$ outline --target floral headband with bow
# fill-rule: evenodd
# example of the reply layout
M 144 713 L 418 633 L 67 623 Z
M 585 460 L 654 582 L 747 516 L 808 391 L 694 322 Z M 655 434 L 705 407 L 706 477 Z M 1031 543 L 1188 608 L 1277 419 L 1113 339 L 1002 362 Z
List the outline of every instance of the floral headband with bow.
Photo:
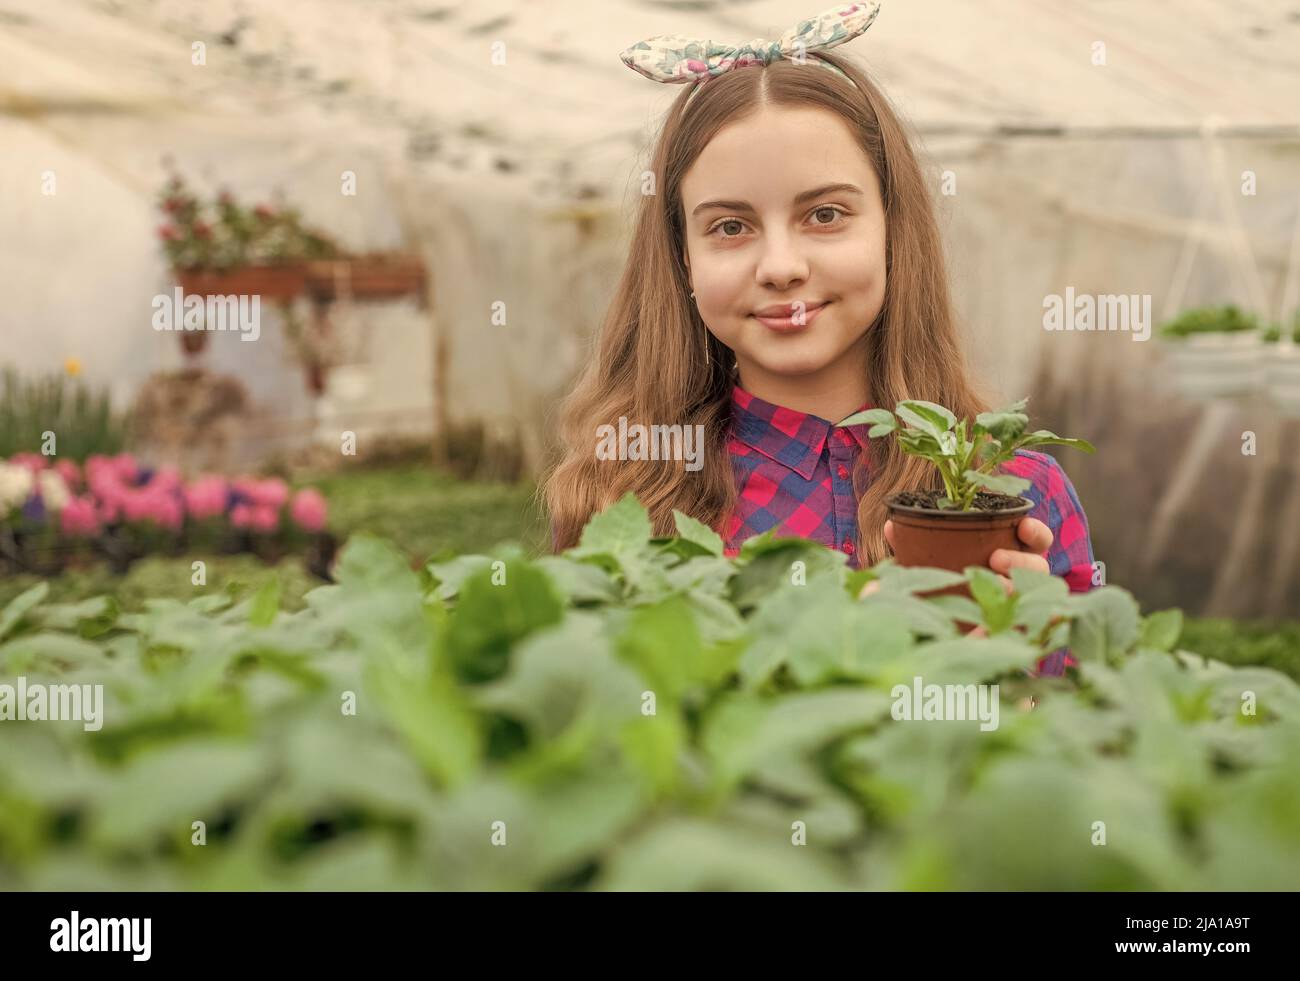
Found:
M 804 55 L 839 45 L 864 33 L 876 18 L 880 7 L 878 0 L 840 5 L 790 28 L 777 40 L 757 39 L 738 45 L 674 35 L 661 35 L 638 42 L 621 53 L 622 62 L 643 76 L 664 83 L 702 82 L 735 68 L 753 65 L 764 65 L 782 58 L 803 62 Z M 838 68 L 815 57 L 810 59 L 842 75 Z

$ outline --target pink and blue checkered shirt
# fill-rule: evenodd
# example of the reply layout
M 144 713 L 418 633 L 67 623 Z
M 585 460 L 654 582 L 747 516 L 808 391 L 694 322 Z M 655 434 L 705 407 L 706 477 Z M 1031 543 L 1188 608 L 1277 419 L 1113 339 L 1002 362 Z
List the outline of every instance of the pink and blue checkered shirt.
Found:
M 776 534 L 809 538 L 843 552 L 856 568 L 857 497 L 852 482 L 853 466 L 862 449 L 869 444 L 869 424 L 841 427 L 817 417 L 775 405 L 734 387 L 729 449 L 737 490 L 736 506 L 726 526 L 727 555 L 736 555 L 743 540 L 775 528 Z M 1093 554 L 1085 513 L 1071 482 L 1057 461 L 1048 454 L 1025 450 L 1003 466 L 1001 471 L 1028 479 L 1032 485 L 1023 495 L 1035 503 L 1028 516 L 1042 520 L 1052 531 L 1053 543 L 1046 555 L 1051 573 L 1064 578 L 1072 592 L 1090 591 L 1093 573 Z M 1040 661 L 1040 673 L 1054 675 L 1062 672 L 1067 656 L 1063 649 Z

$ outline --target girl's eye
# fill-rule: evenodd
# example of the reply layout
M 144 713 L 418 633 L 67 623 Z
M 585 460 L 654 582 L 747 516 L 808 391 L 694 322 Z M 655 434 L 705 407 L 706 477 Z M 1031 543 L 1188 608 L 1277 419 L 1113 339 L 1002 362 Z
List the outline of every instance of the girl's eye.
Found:
M 847 218 L 848 212 L 836 205 L 819 206 L 810 213 L 814 224 L 820 227 L 836 227 L 841 223 L 837 218 Z M 742 236 L 745 225 L 740 219 L 722 219 L 709 228 L 707 234 L 711 235 L 721 230 L 721 238 L 736 238 Z
M 735 230 L 731 232 L 724 232 L 721 237 L 726 238 L 731 238 L 738 237 L 741 233 L 744 227 L 742 222 L 736 219 L 725 219 L 720 221 L 710 228 L 708 235 L 716 231 L 730 227 L 734 227 Z
M 811 213 L 814 219 L 814 224 L 821 226 L 828 227 L 837 224 L 835 216 L 847 216 L 847 212 L 836 206 L 820 206 Z M 819 217 L 828 214 L 832 217 L 824 221 Z

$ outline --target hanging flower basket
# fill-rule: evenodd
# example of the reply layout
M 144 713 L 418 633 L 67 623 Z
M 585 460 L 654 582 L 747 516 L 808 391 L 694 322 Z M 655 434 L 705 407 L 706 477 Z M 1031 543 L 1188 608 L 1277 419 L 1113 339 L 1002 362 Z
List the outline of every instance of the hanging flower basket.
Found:
M 306 287 L 306 269 L 300 262 L 280 265 L 253 265 L 225 270 L 197 269 L 176 271 L 177 280 L 186 295 L 218 296 L 241 295 L 256 295 L 268 300 L 291 300 L 301 295 Z
M 330 300 L 349 295 L 357 299 L 376 299 L 391 298 L 414 294 L 423 301 L 426 273 L 423 261 L 416 256 L 396 254 L 353 256 L 324 260 L 315 260 L 307 263 L 307 290 L 317 299 Z
M 1263 382 L 1265 345 L 1255 317 L 1230 304 L 1189 309 L 1161 327 L 1159 336 L 1174 386 L 1183 394 L 1192 398 L 1211 398 L 1244 395 L 1258 391 Z

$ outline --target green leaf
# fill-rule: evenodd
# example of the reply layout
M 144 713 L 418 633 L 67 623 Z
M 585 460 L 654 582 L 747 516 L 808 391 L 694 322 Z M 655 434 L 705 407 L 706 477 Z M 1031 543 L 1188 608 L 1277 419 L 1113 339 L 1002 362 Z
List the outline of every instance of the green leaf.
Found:
M 1143 619 L 1139 642 L 1141 646 L 1163 651 L 1172 651 L 1177 643 L 1183 627 L 1183 615 L 1181 610 L 1171 609 L 1152 613 Z
M 570 603 L 613 603 L 618 601 L 621 593 L 617 584 L 601 566 L 586 562 L 578 561 L 562 556 L 543 556 L 536 560 L 535 565 L 544 571 Z
M 1028 422 L 1028 417 L 1022 410 L 1027 404 L 1028 399 L 1023 399 L 1005 408 L 977 415 L 975 421 L 976 432 L 985 432 L 1007 447 L 1020 438 Z
M 600 620 L 588 613 L 572 613 L 560 623 L 540 631 L 521 643 L 507 674 L 496 681 L 476 687 L 473 695 L 477 707 L 503 713 L 523 723 L 537 739 L 552 740 L 583 718 L 593 717 L 600 723 L 624 722 L 638 716 L 645 684 L 632 666 L 614 658 L 611 643 Z
M 103 661 L 103 652 L 96 644 L 74 635 L 50 631 L 19 636 L 0 645 L 0 674 L 17 674 L 30 673 L 63 674 L 73 669 L 94 665 Z
M 906 400 L 899 403 L 896 409 L 897 415 L 910 425 L 927 433 L 938 439 L 942 433 L 952 429 L 957 423 L 957 418 L 949 409 L 932 402 L 917 400 Z
M 45 598 L 49 591 L 49 582 L 40 582 L 20 594 L 8 603 L 0 614 L 0 641 L 8 636 L 28 612 L 35 608 Z
M 732 651 L 725 648 L 710 648 L 703 645 L 694 615 L 684 598 L 674 596 L 655 604 L 638 608 L 632 613 L 618 637 L 616 646 L 620 656 L 633 665 L 654 691 L 660 702 L 676 702 L 690 688 L 700 685 L 715 685 L 733 669 Z
M 607 554 L 618 557 L 646 552 L 652 531 L 648 513 L 632 492 L 628 492 L 619 501 L 593 516 L 583 530 L 578 548 L 574 551 L 579 555 Z
M 742 557 L 749 560 L 729 582 L 730 600 L 739 609 L 746 610 L 760 604 L 775 591 L 793 586 L 797 588 L 826 588 L 840 585 L 847 574 L 847 565 L 843 556 L 815 542 L 793 538 L 768 538 L 745 553 L 745 546 L 755 540 L 751 538 L 742 547 Z
M 482 752 L 478 723 L 464 694 L 444 672 L 432 670 L 428 663 L 408 665 L 391 656 L 375 656 L 364 666 L 365 693 L 371 695 L 384 715 L 391 721 L 411 755 L 444 787 L 456 787 L 469 780 L 476 769 Z
M 929 567 L 906 567 L 898 565 L 893 559 L 882 561 L 874 567 L 881 583 L 881 591 L 886 594 L 895 592 L 912 593 L 929 592 L 963 584 L 967 580 L 963 574 L 949 570 Z
M 1060 445 L 1079 449 L 1089 453 L 1095 453 L 1095 446 L 1086 440 L 1060 437 L 1046 430 L 1038 430 L 1019 439 L 1016 444 L 1018 449 L 1026 449 L 1034 446 L 1049 445 Z
M 966 574 L 973 597 L 978 604 L 983 615 L 983 622 L 991 636 L 1011 628 L 1014 619 L 1016 606 L 1019 598 L 1015 593 L 1008 594 L 998 576 L 990 570 L 982 567 L 972 566 L 967 568 Z
M 223 741 L 196 741 L 162 747 L 137 759 L 111 782 L 109 793 L 92 808 L 89 837 L 103 847 L 148 849 L 160 836 L 189 842 L 192 822 L 200 819 L 211 827 L 221 819 L 226 809 L 243 801 L 252 802 L 259 783 L 268 775 L 269 758 L 256 746 Z
M 983 473 L 973 470 L 966 470 L 963 475 L 967 481 L 990 491 L 1011 496 L 1018 496 L 1032 486 L 1032 481 L 1011 475 L 1003 474 L 998 475 Z
M 279 609 L 281 588 L 279 577 L 273 577 L 262 586 L 254 597 L 249 617 L 250 624 L 256 627 L 266 627 L 272 624 Z
M 1038 649 L 1027 643 L 1013 632 L 996 637 L 961 637 L 922 644 L 912 649 L 908 657 L 892 667 L 890 676 L 883 680 L 890 685 L 909 682 L 916 676 L 922 677 L 925 684 L 965 684 L 989 682 L 1009 673 L 1032 668 L 1040 655 Z
M 679 535 L 684 539 L 701 546 L 710 554 L 717 556 L 722 556 L 724 551 L 724 544 L 720 536 L 706 525 L 680 511 L 674 510 L 674 521 Z
M 471 576 L 491 566 L 492 560 L 488 555 L 463 555 L 444 562 L 430 562 L 426 567 L 430 575 L 438 581 L 434 594 L 440 599 L 447 600 L 455 597 L 464 581 Z
M 648 827 L 615 850 L 595 887 L 602 890 L 674 892 L 732 890 L 828 891 L 848 888 L 841 863 L 826 856 L 805 854 L 805 849 L 791 847 L 788 835 L 778 838 L 726 822 L 710 822 L 699 819 L 677 817 Z
M 880 408 L 873 408 L 852 414 L 836 424 L 839 428 L 870 423 L 873 427 L 869 435 L 874 437 L 892 431 L 896 428 L 896 421 L 893 413 L 886 409 Z
M 770 698 L 741 695 L 725 695 L 707 714 L 701 739 L 703 747 L 713 765 L 716 778 L 722 787 L 734 786 L 758 765 L 775 753 L 791 753 L 812 750 L 847 733 L 872 727 L 889 712 L 891 697 L 881 691 L 849 688 L 837 688 L 820 692 L 793 694 Z
M 447 634 L 447 650 L 462 676 L 468 680 L 479 681 L 497 677 L 505 670 L 513 645 L 536 630 L 559 621 L 563 614 L 563 601 L 547 575 L 530 563 L 509 559 L 504 566 L 504 583 L 488 568 L 468 577 L 462 585 L 457 609 Z
M 809 587 L 788 587 L 768 600 L 755 616 L 750 628 L 753 642 L 740 658 L 739 671 L 743 688 L 753 690 L 764 683 L 783 665 L 801 687 L 811 687 L 836 679 L 866 679 L 876 676 L 912 646 L 912 636 L 906 616 L 886 607 L 859 604 L 839 590 Z
M 1112 660 L 1128 651 L 1139 636 L 1139 608 L 1132 596 L 1118 587 L 1108 586 L 1085 593 L 1070 594 L 1069 605 L 1074 616 L 1070 633 L 1070 645 L 1073 656 L 1078 660 Z

